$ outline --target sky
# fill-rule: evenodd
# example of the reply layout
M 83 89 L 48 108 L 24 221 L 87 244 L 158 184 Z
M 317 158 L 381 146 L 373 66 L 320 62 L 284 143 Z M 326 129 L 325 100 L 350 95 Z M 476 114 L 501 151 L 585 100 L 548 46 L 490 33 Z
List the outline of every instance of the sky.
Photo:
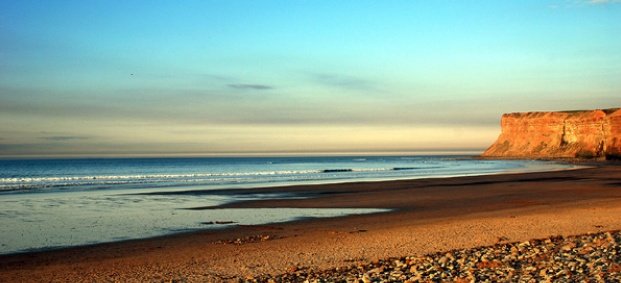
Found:
M 0 156 L 97 156 L 156 155 L 301 154 L 374 152 L 481 151 L 491 144 L 500 132 L 499 117 L 507 112 L 567 110 L 620 107 L 621 99 L 621 1 L 566 1 L 417 1 L 319 0 L 111 1 L 50 1 L 0 0 Z

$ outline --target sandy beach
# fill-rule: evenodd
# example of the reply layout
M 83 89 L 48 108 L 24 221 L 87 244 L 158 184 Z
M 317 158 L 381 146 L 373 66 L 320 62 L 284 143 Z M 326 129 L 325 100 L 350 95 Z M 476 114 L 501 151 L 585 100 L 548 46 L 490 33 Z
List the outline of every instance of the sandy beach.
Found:
M 0 282 L 87 282 L 204 281 L 211 282 L 230 281 L 268 274 L 275 275 L 302 269 L 320 270 L 389 258 L 492 245 L 501 242 L 513 242 L 558 235 L 565 236 L 621 229 L 621 167 L 613 163 L 592 168 L 552 172 L 373 182 L 315 185 L 252 189 L 248 193 L 268 193 L 293 192 L 307 198 L 238 202 L 220 206 L 251 209 L 281 207 L 334 208 L 388 208 L 391 212 L 324 219 L 309 219 L 286 223 L 256 226 L 240 226 L 224 230 L 214 230 L 43 252 L 0 256 Z M 212 209 L 215 207 L 197 207 L 193 209 Z

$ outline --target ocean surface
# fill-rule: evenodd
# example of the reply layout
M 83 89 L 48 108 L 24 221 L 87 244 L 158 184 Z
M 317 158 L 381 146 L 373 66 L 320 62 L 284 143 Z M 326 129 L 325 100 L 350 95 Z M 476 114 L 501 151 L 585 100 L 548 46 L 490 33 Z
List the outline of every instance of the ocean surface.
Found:
M 373 208 L 357 209 L 302 209 L 288 208 L 191 210 L 196 207 L 215 206 L 230 202 L 255 199 L 295 198 L 304 197 L 293 194 L 244 194 L 242 190 L 248 188 L 302 184 L 311 184 L 404 179 L 561 170 L 572 166 L 552 162 L 505 160 L 479 160 L 464 156 L 349 156 L 345 157 L 278 157 L 218 158 L 135 158 L 0 160 L 0 254 L 23 252 L 156 236 L 202 229 L 218 229 L 240 224 L 248 225 L 281 222 L 312 217 L 332 217 L 356 214 L 383 212 L 387 210 Z M 215 193 L 187 194 L 183 191 L 204 191 Z

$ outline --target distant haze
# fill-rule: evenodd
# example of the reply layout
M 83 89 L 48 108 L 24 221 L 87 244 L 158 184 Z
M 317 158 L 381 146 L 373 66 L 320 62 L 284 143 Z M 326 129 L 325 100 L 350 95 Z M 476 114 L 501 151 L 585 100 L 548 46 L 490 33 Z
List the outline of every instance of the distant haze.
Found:
M 503 112 L 608 108 L 621 106 L 621 3 L 617 1 L 320 1 L 226 1 L 0 1 L 0 156 L 185 155 L 388 152 L 484 150 L 500 134 L 499 119 Z

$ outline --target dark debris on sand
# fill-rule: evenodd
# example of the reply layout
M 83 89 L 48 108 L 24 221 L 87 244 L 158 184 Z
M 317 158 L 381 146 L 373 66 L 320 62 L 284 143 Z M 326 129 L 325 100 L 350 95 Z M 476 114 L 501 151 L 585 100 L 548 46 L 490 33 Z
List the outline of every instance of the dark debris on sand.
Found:
M 242 282 L 446 282 L 617 282 L 621 282 L 621 231 L 612 231 L 568 237 L 555 236 L 548 239 L 509 243 L 500 243 L 494 246 L 455 250 L 444 253 L 379 260 L 370 263 L 354 265 L 347 267 L 321 271 L 304 268 L 294 268 L 287 273 L 276 276 L 265 275 L 250 279 L 239 280 Z

